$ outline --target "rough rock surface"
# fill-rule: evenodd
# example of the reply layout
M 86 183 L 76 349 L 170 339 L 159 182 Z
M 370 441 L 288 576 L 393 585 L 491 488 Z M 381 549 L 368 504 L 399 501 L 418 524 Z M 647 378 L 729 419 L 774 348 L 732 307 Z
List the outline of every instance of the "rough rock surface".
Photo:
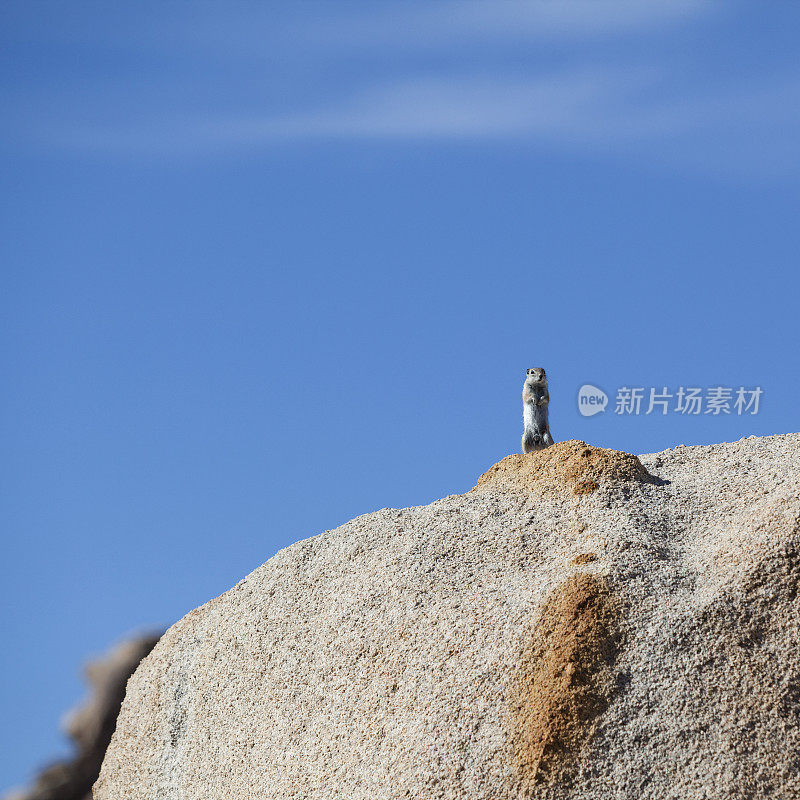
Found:
M 791 434 L 636 457 L 572 442 L 499 462 L 469 492 L 417 508 L 379 511 L 283 550 L 224 595 L 189 614 L 168 631 L 131 680 L 119 722 L 95 789 L 95 800 L 359 799 L 653 798 L 799 798 L 800 779 L 800 434 Z

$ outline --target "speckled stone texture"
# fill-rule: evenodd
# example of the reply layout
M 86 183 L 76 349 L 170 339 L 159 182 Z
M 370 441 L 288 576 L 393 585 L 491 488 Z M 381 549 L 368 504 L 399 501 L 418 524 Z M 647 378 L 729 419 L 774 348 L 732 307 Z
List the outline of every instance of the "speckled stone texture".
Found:
M 471 491 L 421 507 L 372 513 L 279 552 L 230 591 L 186 616 L 170 629 L 131 679 L 118 726 L 93 793 L 96 800 L 340 799 L 344 800 L 567 798 L 592 799 L 800 798 L 800 434 L 788 434 L 703 447 L 682 447 L 638 459 L 571 441 L 494 466 Z

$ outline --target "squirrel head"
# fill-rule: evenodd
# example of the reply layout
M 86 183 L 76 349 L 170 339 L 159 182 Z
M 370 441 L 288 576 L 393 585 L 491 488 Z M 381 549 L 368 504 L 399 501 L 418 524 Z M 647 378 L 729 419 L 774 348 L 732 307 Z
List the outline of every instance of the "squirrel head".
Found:
M 526 382 L 533 384 L 540 384 L 546 382 L 546 374 L 544 368 L 537 367 L 527 369 Z

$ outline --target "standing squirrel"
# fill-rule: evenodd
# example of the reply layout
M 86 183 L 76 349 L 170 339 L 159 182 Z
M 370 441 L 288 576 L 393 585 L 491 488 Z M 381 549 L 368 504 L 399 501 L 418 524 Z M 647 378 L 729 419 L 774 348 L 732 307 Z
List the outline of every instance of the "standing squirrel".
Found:
M 524 429 L 521 444 L 523 454 L 546 448 L 554 443 L 549 429 L 548 412 L 549 397 L 548 386 L 544 368 L 529 368 L 527 372 L 522 394 L 523 404 L 523 417 Z

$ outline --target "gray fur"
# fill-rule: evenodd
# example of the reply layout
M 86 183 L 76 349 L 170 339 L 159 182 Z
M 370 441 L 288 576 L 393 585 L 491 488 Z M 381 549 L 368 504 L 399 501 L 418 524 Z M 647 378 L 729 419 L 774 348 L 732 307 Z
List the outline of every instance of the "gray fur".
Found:
M 529 368 L 527 372 L 522 394 L 523 402 L 523 434 L 521 444 L 523 454 L 546 448 L 554 443 L 549 427 L 548 413 L 549 395 L 546 374 L 544 368 Z

